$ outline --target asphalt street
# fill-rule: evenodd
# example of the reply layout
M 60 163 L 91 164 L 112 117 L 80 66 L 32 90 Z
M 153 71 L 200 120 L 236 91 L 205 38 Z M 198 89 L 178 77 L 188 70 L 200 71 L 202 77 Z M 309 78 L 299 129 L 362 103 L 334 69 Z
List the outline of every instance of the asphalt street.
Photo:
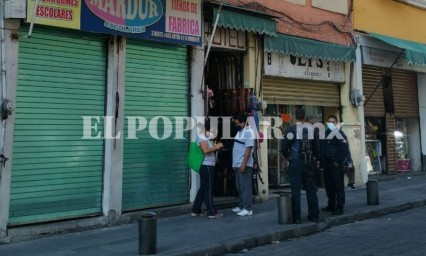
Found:
M 381 218 L 362 221 L 344 225 L 333 227 L 323 232 L 306 237 L 292 239 L 273 243 L 273 244 L 244 251 L 237 254 L 226 254 L 229 256 L 233 255 L 260 256 L 264 255 L 301 256 L 398 256 L 402 255 L 407 256 L 422 256 L 426 255 L 426 207 L 422 207 L 386 216 Z

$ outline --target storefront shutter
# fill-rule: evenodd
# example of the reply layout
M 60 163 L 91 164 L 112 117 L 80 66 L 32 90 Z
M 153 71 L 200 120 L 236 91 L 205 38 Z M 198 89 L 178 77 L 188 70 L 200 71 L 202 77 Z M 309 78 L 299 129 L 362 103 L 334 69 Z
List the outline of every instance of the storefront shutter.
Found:
M 263 99 L 269 104 L 299 105 L 327 106 L 336 107 L 340 107 L 340 89 L 338 85 L 324 82 L 318 82 L 302 80 L 294 80 L 272 77 L 264 77 L 262 87 L 263 95 Z
M 395 117 L 419 117 L 418 87 L 417 86 L 417 73 L 408 71 L 398 70 L 393 69 L 391 73 L 392 78 L 393 94 L 395 110 Z
M 132 40 L 128 40 L 126 54 L 125 95 L 125 117 L 145 117 L 149 122 L 153 117 L 160 116 L 169 118 L 173 125 L 173 130 L 169 138 L 162 140 L 153 138 L 147 128 L 141 132 L 136 133 L 138 139 L 133 140 L 125 139 L 124 146 L 123 201 L 123 210 L 132 210 L 158 206 L 177 204 L 188 202 L 188 170 L 185 163 L 188 146 L 188 139 L 174 139 L 176 126 L 175 117 L 187 117 L 189 113 L 189 94 L 187 48 L 183 46 L 172 45 Z M 165 130 L 161 120 L 158 123 L 158 136 L 162 137 Z M 184 137 L 188 138 L 188 134 L 184 133 Z M 124 131 L 127 132 L 127 124 Z
M 9 223 L 13 225 L 55 220 L 97 214 L 101 213 L 103 158 L 103 140 L 83 140 L 83 116 L 104 116 L 104 107 L 107 51 L 105 41 L 100 37 L 79 32 L 45 28 L 37 25 L 31 37 L 25 37 L 28 33 L 28 27 L 21 28 L 19 47 L 19 65 L 16 98 L 16 113 L 13 148 L 13 157 Z M 98 129 L 102 132 L 103 126 L 98 123 Z
M 374 90 L 381 80 L 382 76 L 382 70 L 380 67 L 376 67 L 363 65 L 362 71 L 363 93 L 368 101 L 364 108 L 365 116 L 374 117 L 384 117 L 385 113 L 383 94 L 383 87 L 379 86 L 377 90 L 373 93 Z

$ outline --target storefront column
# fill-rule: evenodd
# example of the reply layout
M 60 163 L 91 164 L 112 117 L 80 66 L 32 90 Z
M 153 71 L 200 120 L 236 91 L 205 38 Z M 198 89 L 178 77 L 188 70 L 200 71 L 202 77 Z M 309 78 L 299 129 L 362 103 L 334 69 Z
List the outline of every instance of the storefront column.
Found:
M 4 131 L 2 140 L 4 149 L 3 153 L 8 159 L 3 167 L 1 167 L 0 171 L 0 243 L 7 242 L 7 227 L 9 219 L 10 194 L 12 161 L 13 143 L 14 129 L 15 115 L 13 112 L 5 121 L 3 124 Z M 3 43 L 4 45 L 2 54 L 4 54 L 4 70 L 1 71 L 4 78 L 1 83 L 2 85 L 2 97 L 12 101 L 14 105 L 16 101 L 17 71 L 18 71 L 18 56 L 19 42 L 17 39 L 19 36 L 18 32 L 19 26 L 19 20 L 5 20 L 4 29 L 4 36 Z
M 191 87 L 190 91 L 191 103 L 190 107 L 191 109 L 191 117 L 201 117 L 205 115 L 204 110 L 204 101 L 203 96 L 201 91 L 203 71 L 204 55 L 204 48 L 200 47 L 192 47 L 191 52 L 191 80 Z M 191 171 L 190 177 L 191 181 L 190 198 L 190 202 L 194 201 L 200 182 L 198 173 Z M 191 141 L 195 141 L 196 137 L 196 130 L 195 128 L 191 130 Z
M 107 217 L 109 222 L 114 221 L 117 217 L 121 215 L 122 207 L 123 152 L 124 131 L 123 130 L 125 117 L 124 116 L 124 91 L 125 59 L 126 39 L 115 36 L 110 38 L 108 45 L 108 65 L 107 80 L 106 103 L 106 116 L 115 117 L 118 110 L 118 117 L 115 124 L 114 117 L 110 126 L 112 130 L 111 137 L 120 137 L 116 139 L 105 139 L 104 179 L 103 188 L 103 200 L 102 205 L 103 211 L 103 215 Z M 116 103 L 117 99 L 119 104 L 116 110 Z M 104 124 L 107 128 L 106 118 Z M 105 137 L 108 135 L 105 132 Z
M 424 73 L 418 73 L 418 89 L 419 105 L 420 127 L 421 147 L 422 151 L 423 165 L 423 171 L 426 171 L 426 101 L 422 100 L 426 98 L 426 74 Z
M 245 88 L 254 88 L 256 81 L 256 75 L 255 62 L 256 64 L 255 54 L 257 51 L 256 46 L 257 48 L 256 40 L 253 35 L 252 33 L 247 33 L 247 51 L 245 55 L 243 63 L 244 63 L 243 71 L 244 69 L 243 86 Z M 260 60 L 258 60 L 258 63 L 260 63 Z
M 244 73 L 243 84 L 245 88 L 252 88 L 258 93 L 260 89 L 259 87 L 262 77 L 262 70 L 263 56 L 264 56 L 262 47 L 261 42 L 261 37 L 256 37 L 251 33 L 247 33 L 247 52 L 244 58 L 244 69 L 243 67 Z M 258 96 L 260 95 L 255 95 Z
M 358 111 L 360 126 L 359 142 L 360 144 L 360 169 L 359 173 L 361 174 L 362 182 L 364 184 L 368 181 L 368 177 L 367 164 L 365 160 L 366 151 L 365 144 L 365 124 L 364 107 L 363 103 L 365 102 L 361 101 L 358 107 Z M 357 44 L 356 53 L 356 60 L 357 60 L 354 64 L 354 71 L 353 82 L 355 89 L 359 90 L 359 95 L 363 95 L 362 63 L 362 59 L 361 46 Z
M 267 133 L 270 129 L 271 124 L 267 121 L 261 121 L 259 124 L 259 129 L 264 135 L 264 139 L 262 143 L 260 144 L 259 165 L 261 172 L 262 173 L 258 173 L 258 194 L 256 197 L 256 201 L 258 201 L 263 202 L 268 200 L 269 198 L 269 190 L 268 167 L 268 141 L 269 143 L 268 136 L 272 136 Z M 260 181 L 260 177 L 262 179 L 263 183 Z
M 351 63 L 346 61 L 345 66 L 345 77 L 347 78 L 345 83 L 341 85 L 340 89 L 342 112 L 342 120 L 344 123 L 343 130 L 347 136 L 349 145 L 350 145 L 351 154 L 356 172 L 355 175 L 355 179 L 356 184 L 360 184 L 362 180 L 361 169 L 361 153 L 363 146 L 361 143 L 361 123 L 359 120 L 359 109 L 353 106 L 348 95 L 350 95 L 351 85 L 356 84 L 352 81 L 350 81 L 351 76 L 351 72 L 356 72 L 351 69 Z

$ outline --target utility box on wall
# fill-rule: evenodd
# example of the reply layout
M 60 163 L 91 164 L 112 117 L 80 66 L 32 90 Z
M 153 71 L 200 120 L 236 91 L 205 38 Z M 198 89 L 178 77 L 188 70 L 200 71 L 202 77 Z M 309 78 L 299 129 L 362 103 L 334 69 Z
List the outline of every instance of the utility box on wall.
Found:
M 6 19 L 11 18 L 22 19 L 26 18 L 26 0 L 4 0 L 5 7 L 4 14 Z

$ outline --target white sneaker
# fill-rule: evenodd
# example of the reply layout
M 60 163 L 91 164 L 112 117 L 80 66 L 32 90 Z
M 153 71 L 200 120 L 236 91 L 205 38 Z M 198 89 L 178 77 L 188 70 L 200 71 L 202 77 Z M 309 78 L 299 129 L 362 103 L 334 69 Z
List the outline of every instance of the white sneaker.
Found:
M 245 209 L 242 210 L 238 213 L 236 213 L 240 216 L 249 216 L 253 215 L 253 211 L 252 210 L 248 211 Z
M 233 208 L 232 210 L 234 213 L 238 213 L 242 211 L 239 207 L 235 207 L 237 208 Z

